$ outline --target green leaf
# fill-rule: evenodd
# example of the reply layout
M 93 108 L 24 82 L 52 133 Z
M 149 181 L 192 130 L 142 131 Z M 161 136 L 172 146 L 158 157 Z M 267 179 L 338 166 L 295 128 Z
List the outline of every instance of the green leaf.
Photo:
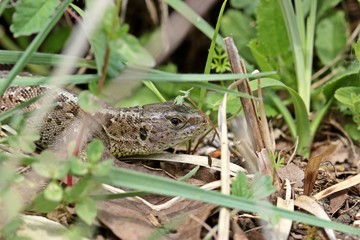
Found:
M 275 70 L 271 64 L 269 60 L 264 54 L 261 49 L 260 50 L 259 44 L 257 39 L 254 39 L 249 42 L 248 46 L 250 49 L 255 59 L 257 64 L 259 67 L 261 71 L 271 71 Z
M 323 85 L 318 89 L 314 93 L 314 94 L 318 94 L 319 92 L 323 93 L 327 100 L 334 96 L 336 90 L 342 87 L 351 86 L 360 86 L 360 79 L 359 68 L 356 69 L 348 70 L 344 73 L 334 78 L 330 81 Z
M 44 28 L 47 21 L 52 15 L 54 11 L 59 3 L 59 0 L 35 0 L 37 1 L 29 0 L 20 0 L 16 6 L 15 11 L 16 11 L 13 16 L 13 23 L 10 28 L 10 29 L 14 34 L 15 37 L 24 36 L 39 32 L 43 28 Z
M 353 123 L 349 124 L 345 124 L 344 128 L 347 133 L 348 133 L 351 138 L 359 142 L 360 142 L 360 132 L 359 128 L 356 124 L 352 124 Z
M 258 41 L 261 48 L 263 52 L 263 54 L 272 56 L 273 57 L 277 56 L 289 51 L 289 40 L 286 29 L 281 9 L 279 5 L 278 0 L 261 0 L 257 7 L 256 15 L 257 21 L 257 31 Z
M 80 93 L 78 97 L 78 103 L 81 108 L 85 111 L 89 113 L 93 113 L 99 109 L 101 108 L 101 104 L 99 103 L 97 99 L 90 91 L 86 90 Z
M 35 151 L 36 147 L 34 141 L 38 140 L 40 136 L 36 129 L 29 128 L 25 127 L 22 127 L 19 131 L 18 135 L 11 135 L 7 138 L 9 145 L 15 149 L 21 149 L 23 152 L 28 153 L 32 153 Z
M 224 15 L 221 22 L 221 31 L 222 35 L 226 36 L 230 35 L 232 36 L 240 54 L 244 56 L 245 59 L 253 61 L 253 58 L 247 46 L 247 44 L 251 39 L 255 37 L 255 33 L 254 20 L 240 11 L 229 9 Z
M 82 176 L 86 175 L 89 171 L 88 166 L 89 163 L 85 162 L 78 158 L 72 158 L 70 161 L 70 169 L 71 173 L 77 176 Z
M 104 150 L 104 146 L 101 140 L 97 139 L 94 139 L 89 145 L 88 143 L 87 150 L 87 158 L 88 162 L 93 163 L 95 163 L 101 160 L 101 158 L 103 155 Z
M 360 102 L 360 87 L 355 87 L 349 86 L 351 87 L 343 87 L 336 90 L 334 97 L 340 102 L 353 108 L 354 108 L 356 102 Z
M 54 179 L 60 179 L 65 176 L 68 172 L 69 170 L 69 166 L 68 162 L 61 159 L 57 156 L 52 151 L 48 150 L 44 150 L 39 156 L 38 158 L 38 162 L 34 163 L 32 166 L 35 171 L 40 175 L 47 178 Z
M 324 65 L 328 63 L 336 57 L 344 48 L 346 44 L 347 34 L 347 26 L 345 17 L 344 12 L 338 11 L 333 14 L 325 18 L 318 23 L 316 30 L 315 47 L 319 58 Z
M 98 177 L 102 176 L 107 175 L 113 165 L 113 160 L 104 160 L 92 166 L 90 172 L 91 170 L 92 175 Z
M 44 193 L 43 192 L 41 193 L 35 197 L 35 199 L 33 202 L 33 204 L 32 209 L 37 212 L 42 213 L 46 213 L 50 212 L 55 209 L 58 205 L 58 202 L 51 201 L 46 198 Z
M 232 185 L 232 193 L 233 195 L 241 197 L 252 200 L 262 200 L 269 196 L 271 193 L 275 191 L 275 189 L 273 185 L 272 186 L 272 181 L 270 176 L 264 176 L 258 173 L 257 172 L 249 185 L 248 182 L 247 178 L 245 174 L 241 172 L 240 171 L 237 175 L 235 180 L 233 180 Z
M 323 13 L 325 13 L 330 10 L 333 10 L 335 6 L 341 2 L 341 0 L 318 0 L 318 6 L 317 17 L 320 18 L 325 14 Z
M 91 225 L 93 221 L 94 221 L 97 214 L 96 203 L 93 199 L 89 198 L 84 198 L 84 199 L 76 204 L 76 212 L 77 214 L 86 224 Z
M 93 182 L 89 176 L 85 176 L 78 181 L 78 183 L 72 187 L 67 187 L 64 192 L 64 200 L 69 203 L 72 203 L 80 201 L 85 198 L 89 195 L 89 193 L 93 192 L 98 185 L 98 184 Z
M 129 34 L 127 34 L 122 37 L 111 43 L 111 49 L 119 54 L 127 65 L 134 65 L 148 67 L 154 67 L 155 65 L 155 61 L 151 54 L 142 46 L 137 38 Z
M 245 174 L 241 172 L 238 172 L 235 180 L 232 181 L 231 190 L 232 188 L 232 195 L 233 195 L 249 199 L 251 198 L 251 191 L 248 187 L 248 182 L 247 178 Z
M 53 181 L 48 184 L 49 185 L 45 188 L 44 193 L 44 197 L 48 200 L 54 202 L 59 202 L 62 200 L 63 194 L 63 190 L 59 183 L 55 181 Z
M 275 191 L 275 187 L 272 184 L 272 180 L 270 176 L 264 176 L 257 172 L 251 182 L 250 187 L 251 188 L 253 193 L 252 198 L 258 200 L 264 199 L 274 192 Z

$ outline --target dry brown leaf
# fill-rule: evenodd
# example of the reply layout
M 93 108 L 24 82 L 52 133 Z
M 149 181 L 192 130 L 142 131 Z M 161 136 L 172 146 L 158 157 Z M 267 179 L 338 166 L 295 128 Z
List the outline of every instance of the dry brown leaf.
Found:
M 118 237 L 125 240 L 128 239 L 134 240 L 139 239 L 145 239 L 155 233 L 159 229 L 159 225 L 169 227 L 171 231 L 167 236 L 164 236 L 160 239 L 200 239 L 200 233 L 202 228 L 202 224 L 199 220 L 204 222 L 212 210 L 215 206 L 203 203 L 186 200 L 182 200 L 174 205 L 169 209 L 158 212 L 152 210 L 144 204 L 124 199 L 116 199 L 118 200 L 113 200 L 101 202 L 98 205 L 98 219 Z M 153 221 L 155 217 L 158 221 Z
M 324 153 L 320 155 L 313 157 L 309 160 L 308 164 L 305 170 L 304 185 L 304 195 L 305 195 L 309 196 L 311 193 L 315 184 L 315 183 L 320 165 L 320 164 L 328 155 L 332 154 L 336 147 L 337 146 L 331 145 L 330 145 Z
M 330 221 L 330 219 L 324 210 L 322 206 L 321 206 L 312 198 L 305 195 L 302 195 L 295 200 L 295 204 L 296 206 L 301 208 L 314 215 L 317 217 Z M 334 231 L 331 229 L 324 229 L 327 235 L 330 240 L 336 240 L 336 237 Z
M 336 192 L 343 190 L 343 189 L 347 189 L 355 185 L 360 184 L 360 174 L 358 174 L 354 176 L 347 179 L 328 188 L 318 193 L 313 196 L 316 200 L 319 200 Z
M 340 208 L 348 198 L 349 196 L 347 194 L 348 190 L 345 190 L 338 192 L 332 195 L 330 201 L 330 213 L 333 214 L 339 210 Z
M 295 183 L 293 187 L 300 188 L 303 186 L 304 175 L 304 171 L 296 165 L 293 163 L 291 163 L 281 168 L 279 168 L 277 172 L 279 176 L 282 181 L 286 181 L 284 180 L 289 178 L 290 182 Z
M 313 145 L 317 145 L 319 146 L 315 147 L 315 149 L 313 150 L 311 155 L 314 156 L 320 155 L 326 151 L 330 144 L 331 145 L 335 146 L 334 152 L 327 157 L 326 160 L 329 161 L 333 164 L 340 163 L 342 163 L 350 158 L 351 149 L 346 145 L 344 141 L 337 139 L 339 140 L 331 141 L 329 144 L 329 141 L 317 143 Z
M 284 240 L 288 239 L 292 224 L 292 221 L 288 219 L 281 218 L 279 222 L 276 224 L 274 224 L 274 229 L 278 240 Z M 279 197 L 277 199 L 277 207 L 289 210 L 289 211 L 293 211 L 294 209 L 294 201 L 291 197 L 292 188 L 291 187 L 290 182 L 287 178 L 285 181 L 286 186 L 286 190 L 285 199 L 283 199 Z

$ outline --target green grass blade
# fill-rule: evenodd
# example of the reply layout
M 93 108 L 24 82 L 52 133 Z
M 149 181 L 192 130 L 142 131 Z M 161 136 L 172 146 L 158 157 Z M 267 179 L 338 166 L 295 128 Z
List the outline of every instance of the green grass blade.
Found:
M 207 58 L 205 67 L 204 74 L 209 74 L 211 70 L 211 65 L 216 44 L 216 41 L 220 27 L 221 21 L 225 8 L 227 1 L 228 0 L 224 0 L 224 1 L 220 10 L 217 21 L 215 29 L 210 46 Z M 202 88 L 201 88 L 200 93 L 199 108 L 202 108 L 202 105 L 206 96 L 206 89 Z
M 28 61 L 29 64 L 33 64 L 51 66 L 59 64 L 62 59 L 65 60 L 71 60 L 76 59 L 77 65 L 77 67 L 85 67 L 91 69 L 96 69 L 95 62 L 92 60 L 87 60 L 75 57 L 64 55 L 58 54 L 42 53 L 34 52 L 30 57 Z M 24 53 L 23 51 L 18 51 L 0 50 L 0 64 L 15 64 Z
M 297 23 L 297 20 L 291 1 L 285 0 L 278 0 L 283 14 L 286 27 L 287 31 L 290 41 L 292 49 L 293 57 L 295 64 L 295 68 L 297 80 L 297 85 L 299 94 L 304 102 L 307 112 L 309 112 L 310 106 L 310 86 L 306 83 L 304 83 L 305 77 L 305 65 L 304 54 L 302 46 L 301 37 L 299 27 Z
M 38 49 L 45 38 L 61 17 L 70 3 L 73 1 L 71 0 L 65 0 L 65 1 L 61 3 L 58 9 L 53 17 L 49 20 L 44 28 L 37 35 L 33 40 L 26 50 L 21 56 L 16 63 L 9 73 L 6 81 L 2 82 L 0 85 L 0 96 L 4 95 L 3 94 L 6 90 L 11 84 L 11 83 L 18 73 L 22 71 L 22 70 L 25 66 L 33 53 Z
M 11 0 L 2 0 L 4 1 L 0 1 L 0 16 L 1 16 L 3 12 L 8 5 L 10 1 Z
M 96 178 L 95 180 L 101 183 L 106 183 L 112 185 L 125 187 L 142 191 L 171 196 L 178 196 L 193 200 L 241 210 L 260 213 L 264 216 L 279 218 L 277 217 L 285 218 L 319 227 L 331 228 L 339 231 L 357 235 L 360 235 L 360 230 L 354 227 L 334 222 L 328 221 L 303 213 L 297 211 L 293 212 L 280 208 L 271 205 L 266 202 L 256 202 L 253 200 L 222 194 L 218 192 L 204 190 L 186 183 L 160 177 L 137 172 L 125 169 L 118 169 L 112 168 L 107 176 Z
M 214 30 L 212 26 L 209 24 L 200 16 L 194 11 L 185 3 L 183 1 L 177 0 L 166 0 L 166 3 L 173 8 L 179 13 L 181 14 L 190 22 L 204 34 L 211 39 L 214 34 Z M 216 39 L 216 43 L 221 46 L 224 47 L 223 40 L 222 42 L 222 38 L 219 34 Z
M 299 94 L 291 88 L 286 86 L 286 85 L 279 81 L 271 78 L 262 78 L 260 88 L 269 87 L 280 87 L 286 89 L 289 93 L 292 99 L 294 107 L 296 123 L 296 131 L 299 141 L 297 152 L 304 157 L 308 157 L 310 153 L 311 138 L 310 129 L 310 122 L 308 118 L 307 110 L 303 101 Z M 257 81 L 251 81 L 250 84 L 252 91 L 256 90 L 258 85 Z
M 296 124 L 291 114 L 284 103 L 275 93 L 271 91 L 269 92 L 268 93 L 269 97 L 278 109 L 282 115 L 289 128 L 290 133 L 293 139 L 295 140 L 297 136 Z

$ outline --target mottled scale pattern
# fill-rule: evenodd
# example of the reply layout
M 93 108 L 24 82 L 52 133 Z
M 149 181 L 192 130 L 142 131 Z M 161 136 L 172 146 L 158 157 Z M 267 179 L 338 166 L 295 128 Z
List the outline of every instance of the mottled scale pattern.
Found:
M 0 111 L 5 111 L 21 103 L 42 95 L 50 91 L 49 97 L 53 97 L 51 102 L 48 97 L 42 97 L 37 101 L 26 108 L 22 111 L 40 110 L 46 103 L 53 102 L 52 108 L 44 114 L 34 114 L 28 120 L 29 126 L 37 128 L 40 132 L 41 138 L 37 143 L 41 148 L 51 147 L 55 148 L 60 145 L 65 145 L 70 141 L 76 140 L 80 132 L 86 131 L 85 142 L 89 141 L 94 137 L 102 139 L 109 150 L 116 157 L 131 155 L 157 153 L 184 141 L 195 137 L 204 132 L 209 126 L 207 119 L 196 110 L 184 105 L 175 105 L 170 102 L 125 108 L 119 108 L 108 106 L 104 104 L 103 108 L 91 114 L 86 113 L 78 106 L 76 95 L 61 89 L 54 89 L 43 86 L 16 86 L 8 89 L 0 100 Z

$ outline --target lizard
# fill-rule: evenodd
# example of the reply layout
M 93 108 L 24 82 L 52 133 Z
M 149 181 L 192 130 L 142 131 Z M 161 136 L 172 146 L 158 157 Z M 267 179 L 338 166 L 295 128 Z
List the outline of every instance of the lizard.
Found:
M 84 141 L 88 142 L 94 138 L 98 138 L 104 142 L 105 146 L 115 158 L 119 158 L 123 156 L 134 155 L 146 155 L 160 152 L 199 135 L 204 132 L 209 127 L 209 123 L 206 117 L 196 110 L 186 105 L 177 105 L 171 102 L 149 104 L 147 105 L 124 108 L 110 106 L 104 103 L 101 108 L 91 113 L 87 112 L 80 108 L 77 95 L 63 89 L 57 89 L 53 90 L 50 86 L 35 85 L 33 86 L 13 86 L 9 87 L 0 99 L 0 112 L 3 112 L 31 99 L 36 97 L 40 97 L 35 103 L 31 104 L 21 111 L 28 112 L 34 110 L 39 110 L 47 102 L 46 98 L 41 96 L 52 90 L 51 94 L 55 93 L 54 104 L 55 106 L 39 117 L 35 114 L 27 120 L 29 126 L 37 129 L 40 134 L 40 139 L 35 142 L 41 148 L 47 148 L 66 143 L 77 138 L 85 125 L 88 131 Z

